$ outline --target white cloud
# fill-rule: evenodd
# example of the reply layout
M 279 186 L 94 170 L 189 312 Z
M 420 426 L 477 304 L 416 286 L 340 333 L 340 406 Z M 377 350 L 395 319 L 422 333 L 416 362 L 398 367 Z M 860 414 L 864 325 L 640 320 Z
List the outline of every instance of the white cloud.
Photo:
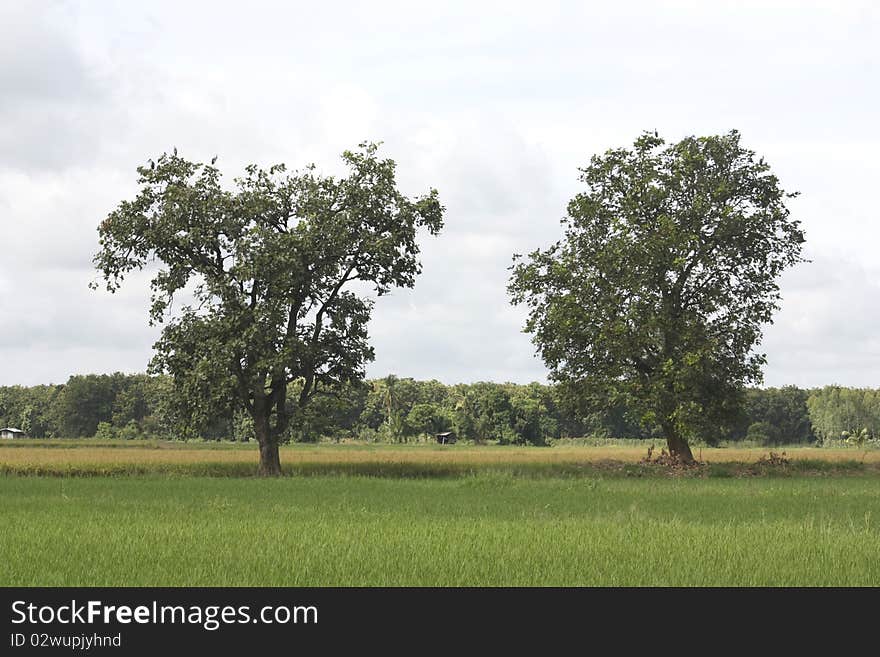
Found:
M 834 384 L 877 387 L 880 368 L 880 269 L 870 269 L 858 264 L 842 254 L 836 258 L 829 255 L 815 256 L 811 262 L 799 265 L 784 277 L 782 307 L 773 325 L 766 330 L 762 351 L 768 354 L 768 368 L 765 384 L 782 385 L 794 381 L 809 387 Z
M 115 295 L 88 291 L 98 221 L 135 189 L 135 166 L 176 145 L 185 156 L 206 160 L 218 154 L 220 167 L 235 176 L 244 164 L 286 162 L 296 168 L 314 160 L 326 172 L 338 170 L 338 153 L 364 140 L 384 140 L 386 154 L 398 161 L 402 189 L 414 195 L 436 186 L 447 209 L 445 232 L 423 242 L 424 271 L 414 288 L 379 300 L 371 330 L 378 358 L 369 371 L 454 381 L 542 379 L 545 371 L 521 327 L 524 313 L 509 306 L 505 290 L 511 254 L 546 246 L 561 236 L 558 222 L 577 187 L 577 170 L 596 152 L 628 143 L 644 129 L 657 129 L 668 139 L 740 129 L 746 145 L 766 156 L 786 187 L 803 192 L 790 206 L 804 223 L 813 261 L 783 278 L 783 309 L 766 334 L 767 384 L 878 384 L 876 247 L 880 238 L 873 188 L 880 172 L 875 122 L 880 104 L 877 80 L 880 15 L 874 2 L 755 2 L 481 3 L 252 3 L 244 10 L 240 3 L 9 3 L 0 10 L 0 311 L 17 315 L 16 325 L 0 328 L 0 384 L 61 381 L 74 372 L 144 369 L 156 331 L 147 327 L 147 283 L 141 276 Z

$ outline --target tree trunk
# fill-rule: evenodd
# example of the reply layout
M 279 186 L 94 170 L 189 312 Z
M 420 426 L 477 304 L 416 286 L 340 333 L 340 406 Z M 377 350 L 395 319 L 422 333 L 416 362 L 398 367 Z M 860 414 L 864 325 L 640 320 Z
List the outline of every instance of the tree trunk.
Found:
M 264 441 L 260 440 L 260 461 L 259 474 L 262 476 L 278 476 L 282 475 L 280 463 L 279 448 L 277 443 L 268 440 Z
M 692 465 L 695 461 L 688 443 L 671 424 L 663 427 L 670 455 L 685 464 Z
M 280 476 L 281 472 L 278 442 L 272 434 L 264 401 L 260 400 L 255 406 L 253 415 L 255 433 L 260 449 L 260 458 L 259 475 L 264 476 Z

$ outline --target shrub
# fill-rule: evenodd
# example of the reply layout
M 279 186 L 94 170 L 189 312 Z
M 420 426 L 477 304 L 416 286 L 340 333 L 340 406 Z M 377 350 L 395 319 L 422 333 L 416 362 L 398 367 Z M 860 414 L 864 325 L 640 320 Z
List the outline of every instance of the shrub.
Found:
M 130 420 L 118 433 L 119 438 L 127 440 L 137 439 L 141 437 L 141 432 L 136 420 Z
M 768 422 L 763 421 L 753 423 L 749 426 L 747 431 L 746 440 L 754 441 L 756 444 L 765 445 L 772 444 L 777 442 L 777 432 L 775 427 Z
M 109 422 L 103 421 L 98 423 L 96 432 L 94 435 L 95 438 L 108 440 L 117 438 L 117 430 Z

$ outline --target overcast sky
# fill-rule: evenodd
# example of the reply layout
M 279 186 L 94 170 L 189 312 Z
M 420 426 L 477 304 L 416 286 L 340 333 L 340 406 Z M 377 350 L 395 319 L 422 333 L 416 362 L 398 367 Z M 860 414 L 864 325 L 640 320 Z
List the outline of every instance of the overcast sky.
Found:
M 413 195 L 436 186 L 447 209 L 444 233 L 423 241 L 423 272 L 413 291 L 398 291 L 377 303 L 370 329 L 377 357 L 367 373 L 453 381 L 545 381 L 546 371 L 522 327 L 524 312 L 509 306 L 505 289 L 511 255 L 555 242 L 566 203 L 578 191 L 577 170 L 596 152 L 629 144 L 644 130 L 657 130 L 668 140 L 740 129 L 744 145 L 766 158 L 786 189 L 802 192 L 789 206 L 806 228 L 809 263 L 791 270 L 782 281 L 783 307 L 764 338 L 765 384 L 880 386 L 880 227 L 876 194 L 880 173 L 880 6 L 872 2 L 533 2 L 205 3 L 183 2 L 18 2 L 0 4 L 0 385 L 63 382 L 73 373 L 145 370 L 157 332 L 147 325 L 148 279 L 132 277 L 117 295 L 89 290 L 98 224 L 118 202 L 135 194 L 136 166 L 176 146 L 182 156 L 203 161 L 219 154 L 218 166 L 232 178 L 248 163 L 286 162 L 295 169 L 313 161 L 328 173 L 337 169 L 340 152 L 365 140 L 384 141 L 383 153 L 397 161 L 401 188 Z

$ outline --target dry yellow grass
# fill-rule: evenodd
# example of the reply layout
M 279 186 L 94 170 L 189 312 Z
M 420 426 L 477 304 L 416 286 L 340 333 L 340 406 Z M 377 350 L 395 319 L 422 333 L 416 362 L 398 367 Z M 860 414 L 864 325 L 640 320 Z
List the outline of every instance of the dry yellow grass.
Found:
M 647 456 L 647 448 L 619 447 L 557 447 L 551 448 L 486 446 L 482 447 L 460 446 L 437 448 L 422 446 L 325 446 L 295 446 L 282 448 L 281 462 L 288 465 L 355 464 L 372 464 L 381 465 L 412 464 L 474 466 L 533 464 L 575 464 L 608 461 L 635 463 Z M 201 464 L 256 464 L 258 457 L 256 448 L 219 449 L 189 448 L 178 445 L 152 449 L 92 446 L 84 447 L 0 446 L 0 466 L 22 467 L 31 466 L 135 466 Z M 786 457 L 792 460 L 809 460 L 830 462 L 857 461 L 880 464 L 880 451 L 863 451 L 852 449 L 786 448 Z M 768 453 L 768 449 L 751 448 L 695 449 L 695 456 L 708 463 L 752 463 Z

